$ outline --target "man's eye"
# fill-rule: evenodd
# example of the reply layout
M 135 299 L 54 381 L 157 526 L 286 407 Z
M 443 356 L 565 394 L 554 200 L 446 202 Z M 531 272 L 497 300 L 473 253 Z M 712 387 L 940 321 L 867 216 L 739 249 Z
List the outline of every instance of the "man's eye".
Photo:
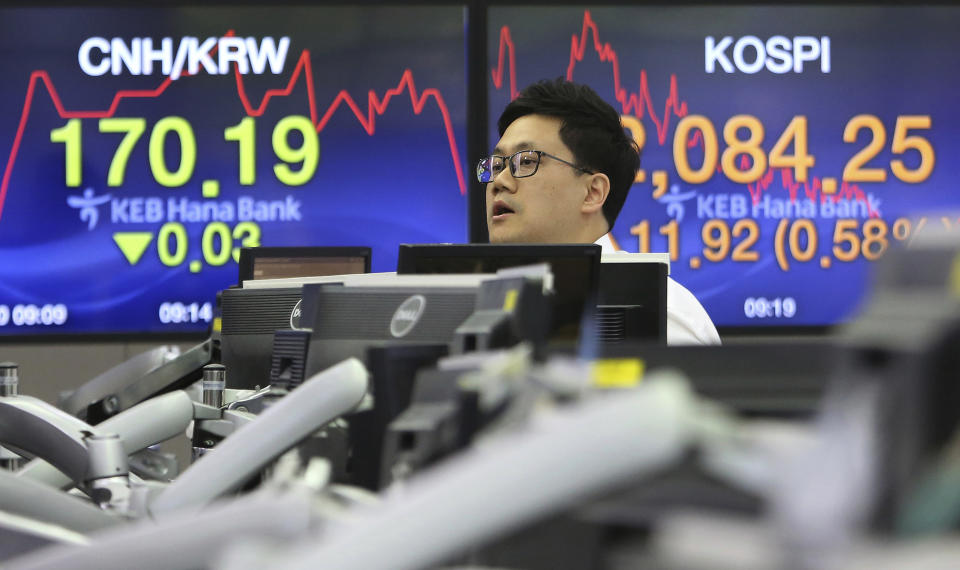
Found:
M 529 166 L 535 163 L 535 160 L 529 157 L 521 157 L 519 162 L 521 166 Z
M 501 172 L 504 168 L 504 163 L 502 162 L 496 162 L 492 164 L 490 169 L 493 173 L 497 173 Z

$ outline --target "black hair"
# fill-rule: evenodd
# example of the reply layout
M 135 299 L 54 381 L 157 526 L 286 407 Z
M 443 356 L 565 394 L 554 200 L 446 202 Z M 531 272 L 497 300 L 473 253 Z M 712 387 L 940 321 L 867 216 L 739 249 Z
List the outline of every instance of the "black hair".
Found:
M 603 213 L 611 230 L 622 208 L 640 165 L 639 149 L 633 139 L 626 133 L 616 110 L 588 86 L 571 82 L 559 78 L 555 80 L 542 80 L 527 87 L 505 108 L 498 121 L 498 130 L 500 137 L 517 118 L 533 114 L 555 117 L 561 120 L 559 135 L 563 143 L 572 151 L 577 165 L 589 170 L 606 174 L 610 180 L 610 192 L 603 206 Z

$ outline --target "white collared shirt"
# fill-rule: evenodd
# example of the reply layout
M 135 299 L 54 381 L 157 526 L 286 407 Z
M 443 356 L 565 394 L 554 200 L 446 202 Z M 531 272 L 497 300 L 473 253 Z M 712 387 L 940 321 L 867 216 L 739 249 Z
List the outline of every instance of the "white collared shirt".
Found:
M 721 345 L 721 340 L 713 323 L 706 311 L 693 294 L 683 286 L 668 276 L 667 303 L 667 345 L 688 345 L 692 344 L 713 345 Z M 610 237 L 607 233 L 594 243 L 601 246 L 603 254 L 619 251 L 615 247 Z

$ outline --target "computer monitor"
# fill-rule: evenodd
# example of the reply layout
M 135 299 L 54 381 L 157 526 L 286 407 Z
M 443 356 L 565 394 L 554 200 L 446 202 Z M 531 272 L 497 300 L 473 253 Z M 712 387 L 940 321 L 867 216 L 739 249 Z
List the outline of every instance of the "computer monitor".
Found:
M 410 405 L 419 369 L 435 365 L 438 360 L 448 354 L 447 343 L 426 343 L 416 345 L 371 347 L 367 352 L 366 364 L 370 374 L 370 390 L 373 396 L 373 403 L 370 408 L 356 412 L 351 416 L 349 430 L 351 451 L 348 466 L 351 483 L 375 491 L 381 488 L 382 459 L 385 436 L 389 424 Z
M 370 347 L 417 345 L 426 343 L 447 344 L 453 354 L 507 347 L 526 339 L 536 346 L 543 344 L 550 307 L 543 285 L 550 275 L 547 266 L 501 270 L 500 274 L 444 275 L 387 275 L 385 279 L 368 279 L 334 283 L 304 284 L 303 289 L 302 327 L 310 330 L 306 370 L 318 371 L 349 357 L 365 358 Z M 302 356 L 293 353 L 291 361 Z
M 367 247 L 254 247 L 256 248 L 241 248 L 239 260 L 239 274 L 238 283 L 249 280 L 369 273 L 371 266 L 371 248 Z
M 256 243 L 272 246 L 363 244 L 376 253 L 371 270 L 393 271 L 397 244 L 403 241 L 462 241 L 468 237 L 468 164 L 468 120 L 478 114 L 468 109 L 466 63 L 480 58 L 466 55 L 466 3 L 326 2 L 20 2 L 0 5 L 0 107 L 0 305 L 0 338 L 89 341 L 104 334 L 118 341 L 202 337 L 211 323 L 215 293 L 236 283 L 236 249 Z M 401 176 L 415 163 L 417 176 Z
M 599 279 L 601 248 L 594 244 L 401 244 L 399 248 L 397 274 L 474 273 L 489 273 L 505 268 L 542 263 L 550 264 L 555 294 L 553 301 L 550 338 L 553 344 L 566 344 L 576 342 L 585 308 L 595 303 Z
M 258 247 L 241 250 L 239 277 L 239 287 L 224 290 L 220 297 L 222 316 L 220 334 L 221 361 L 227 369 L 227 385 L 231 388 L 248 389 L 269 384 L 273 339 L 276 331 L 298 328 L 299 324 L 302 279 L 367 273 L 370 269 L 371 249 L 366 247 Z M 279 284 L 271 287 L 255 288 L 257 283 Z
M 595 320 L 597 340 L 604 344 L 635 341 L 665 344 L 667 336 L 666 328 L 667 284 L 670 268 L 668 254 L 616 253 L 602 254 L 599 287 Z
M 221 297 L 223 315 L 221 333 L 222 362 L 227 368 L 227 387 L 245 389 L 268 385 L 270 381 L 276 332 L 311 328 L 321 325 L 329 328 L 334 339 L 342 337 L 339 321 L 315 318 L 314 296 L 303 289 L 320 284 L 342 284 L 343 288 L 366 286 L 367 292 L 361 300 L 349 307 L 353 311 L 343 324 L 348 332 L 379 314 L 371 311 L 372 305 L 393 287 L 404 287 L 413 291 L 430 286 L 422 276 L 387 273 L 360 274 L 244 281 L 243 287 L 224 290 Z M 444 275 L 442 281 L 445 288 L 464 290 L 462 315 L 466 318 L 476 309 L 480 300 L 477 294 L 481 281 L 492 279 L 494 275 Z M 364 347 L 376 344 L 350 342 L 346 350 L 331 348 L 329 354 L 362 357 Z M 536 307 L 530 302 L 520 302 L 524 292 L 521 287 L 513 303 L 522 311 L 534 310 L 542 321 L 546 308 Z M 535 337 L 534 324 L 530 324 L 517 334 L 527 337 Z M 451 331 L 446 336 L 428 338 L 449 344 Z M 332 365 L 338 361 L 332 357 L 324 362 Z M 533 317 L 525 318 L 523 323 L 532 323 Z M 469 342 L 473 337 L 465 336 L 463 342 Z M 368 337 L 347 336 L 354 340 Z M 419 337 L 411 333 L 406 340 Z M 323 367 L 315 367 L 310 370 L 318 371 Z
M 690 345 L 672 346 L 616 344 L 600 346 L 595 356 L 599 359 L 639 359 L 645 374 L 660 369 L 672 369 L 681 372 L 700 396 L 716 402 L 743 416 L 789 419 L 808 419 L 816 413 L 829 384 L 835 379 L 835 373 L 849 349 L 828 338 L 806 339 L 780 339 L 773 337 L 748 343 L 730 343 L 719 346 Z
M 381 485 L 382 447 L 388 424 L 408 406 L 418 369 L 433 365 L 440 356 L 507 347 L 526 340 L 535 348 L 543 346 L 550 307 L 544 286 L 552 277 L 546 264 L 506 269 L 496 275 L 482 274 L 450 275 L 414 275 L 374 274 L 303 280 L 300 326 L 295 330 L 279 330 L 274 334 L 269 385 L 278 391 L 293 391 L 310 376 L 350 357 L 361 359 L 370 370 L 372 398 L 368 405 L 346 417 L 350 449 L 329 456 L 337 477 L 344 477 L 343 481 L 375 490 Z M 265 285 L 289 285 L 287 280 L 253 282 L 250 291 L 267 291 Z

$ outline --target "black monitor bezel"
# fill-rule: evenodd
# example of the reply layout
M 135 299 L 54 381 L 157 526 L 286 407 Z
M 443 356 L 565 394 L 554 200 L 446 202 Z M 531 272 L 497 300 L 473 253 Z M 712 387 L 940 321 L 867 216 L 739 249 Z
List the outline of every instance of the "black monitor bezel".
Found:
M 549 257 L 573 257 L 583 255 L 593 258 L 590 269 L 591 289 L 595 297 L 599 286 L 602 247 L 595 244 L 506 244 L 470 243 L 468 244 L 400 244 L 398 251 L 397 274 L 415 274 L 415 260 L 420 257 L 490 257 L 513 258 L 517 257 L 538 258 L 529 264 L 546 263 Z M 516 267 L 522 264 L 511 264 L 503 267 Z
M 499 269 L 544 263 L 548 263 L 551 257 L 565 258 L 584 257 L 590 259 L 589 278 L 590 285 L 585 299 L 584 310 L 596 305 L 600 283 L 600 271 L 602 255 L 602 247 L 596 244 L 571 243 L 561 244 L 472 244 L 400 244 L 398 251 L 397 274 L 416 274 L 416 261 L 422 258 L 460 258 L 481 257 L 494 259 L 515 258 L 526 258 L 527 262 L 504 264 Z
M 406 243 L 399 246 L 398 251 L 397 274 L 415 274 L 413 262 L 418 256 L 445 257 L 467 257 L 463 252 L 470 252 L 471 256 L 500 257 L 529 257 L 546 258 L 552 256 L 563 256 L 570 257 L 592 252 L 596 262 L 591 265 L 591 278 L 598 283 L 602 249 L 598 244 L 502 244 L 480 243 L 456 244 L 410 244 Z M 530 264 L 541 263 L 533 260 Z
M 249 248 L 241 248 L 238 264 L 238 284 L 242 286 L 242 282 L 254 279 L 254 268 L 256 260 L 266 258 L 287 257 L 308 259 L 313 258 L 360 257 L 364 259 L 364 273 L 370 273 L 371 267 L 372 248 L 364 246 L 287 246 L 283 247 L 265 246 Z M 312 275 L 304 275 L 303 277 L 314 276 Z

